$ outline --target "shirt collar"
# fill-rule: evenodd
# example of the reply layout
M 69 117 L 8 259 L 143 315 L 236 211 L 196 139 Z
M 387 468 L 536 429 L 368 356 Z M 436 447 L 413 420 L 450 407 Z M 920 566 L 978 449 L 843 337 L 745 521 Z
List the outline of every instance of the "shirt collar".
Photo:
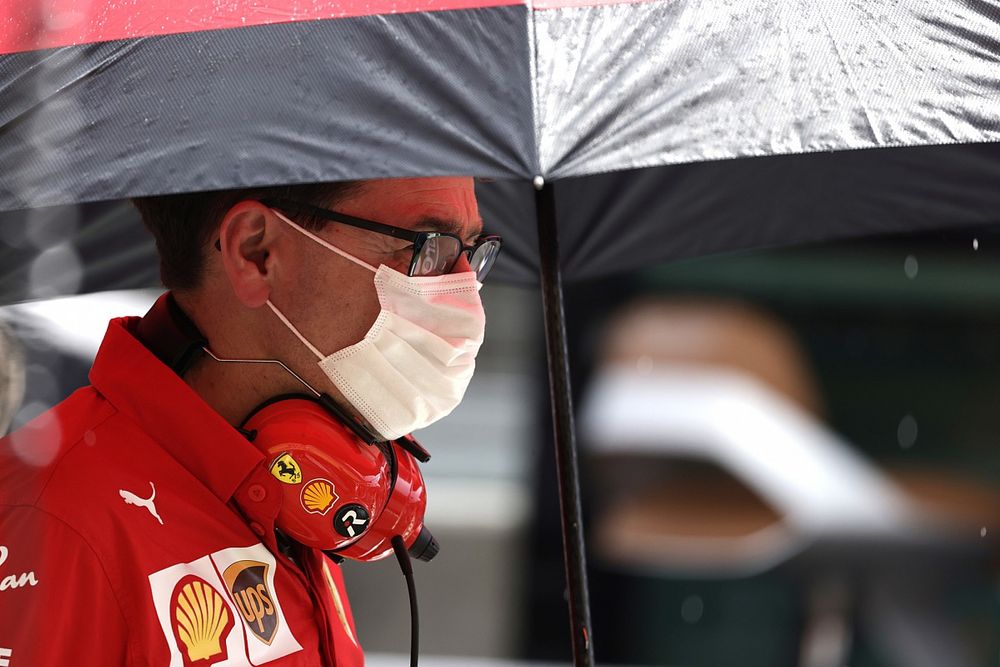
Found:
M 184 467 L 209 488 L 224 502 L 228 502 L 238 487 L 265 457 L 179 377 L 151 353 L 134 335 L 142 318 L 128 317 L 111 321 L 90 373 L 91 384 L 117 408 L 130 417 Z

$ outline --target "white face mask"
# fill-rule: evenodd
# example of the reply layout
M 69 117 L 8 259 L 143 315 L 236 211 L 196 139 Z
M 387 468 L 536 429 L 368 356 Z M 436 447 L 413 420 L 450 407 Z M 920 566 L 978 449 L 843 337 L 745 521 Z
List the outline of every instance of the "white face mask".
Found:
M 474 372 L 476 355 L 484 339 L 485 315 L 479 294 L 482 285 L 472 271 L 429 277 L 409 277 L 384 265 L 377 268 L 338 248 L 294 223 L 278 211 L 273 213 L 296 230 L 328 249 L 374 272 L 374 282 L 382 311 L 362 341 L 325 356 L 298 331 L 269 299 L 267 304 L 278 317 L 318 358 L 320 367 L 335 386 L 382 437 L 392 440 L 428 425 L 449 414 L 461 401 Z

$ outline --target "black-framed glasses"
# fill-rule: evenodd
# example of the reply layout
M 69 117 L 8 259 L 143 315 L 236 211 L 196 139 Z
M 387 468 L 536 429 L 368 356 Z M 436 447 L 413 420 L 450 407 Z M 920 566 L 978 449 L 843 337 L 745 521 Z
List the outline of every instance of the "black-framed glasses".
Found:
M 265 205 L 292 214 L 296 213 L 344 224 L 369 231 L 409 241 L 413 244 L 413 252 L 408 272 L 408 276 L 436 276 L 451 273 L 462 254 L 466 255 L 471 268 L 476 274 L 477 280 L 483 281 L 495 262 L 502 246 L 502 238 L 496 235 L 483 235 L 472 245 L 466 246 L 458 235 L 445 232 L 415 231 L 364 219 L 292 200 L 278 199 L 260 200 Z

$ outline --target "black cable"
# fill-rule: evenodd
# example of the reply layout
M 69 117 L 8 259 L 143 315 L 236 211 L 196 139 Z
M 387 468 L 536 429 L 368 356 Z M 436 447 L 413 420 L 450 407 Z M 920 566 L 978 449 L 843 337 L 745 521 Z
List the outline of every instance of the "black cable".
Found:
M 419 633 L 419 620 L 415 584 L 413 576 L 412 564 L 409 555 L 402 537 L 397 535 L 391 539 L 391 543 L 407 585 L 410 606 L 411 626 L 411 648 L 410 667 L 417 667 L 418 659 Z

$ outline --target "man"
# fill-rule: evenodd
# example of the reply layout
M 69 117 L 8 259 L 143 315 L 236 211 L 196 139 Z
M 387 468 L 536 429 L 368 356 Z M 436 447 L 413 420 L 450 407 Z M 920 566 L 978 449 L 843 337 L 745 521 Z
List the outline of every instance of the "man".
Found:
M 157 241 L 164 284 L 172 290 L 146 317 L 112 320 L 86 387 L 0 444 L 0 665 L 361 665 L 363 660 L 338 568 L 323 553 L 284 540 L 275 525 L 281 486 L 239 425 L 258 405 L 280 394 L 303 394 L 303 382 L 328 395 L 357 424 L 390 440 L 441 417 L 462 397 L 485 324 L 477 290 L 499 249 L 499 238 L 484 239 L 471 178 L 430 178 L 374 181 L 150 198 L 136 204 Z M 207 349 L 178 363 L 161 354 L 155 314 L 175 312 Z M 282 364 L 227 363 L 220 360 L 279 360 Z

